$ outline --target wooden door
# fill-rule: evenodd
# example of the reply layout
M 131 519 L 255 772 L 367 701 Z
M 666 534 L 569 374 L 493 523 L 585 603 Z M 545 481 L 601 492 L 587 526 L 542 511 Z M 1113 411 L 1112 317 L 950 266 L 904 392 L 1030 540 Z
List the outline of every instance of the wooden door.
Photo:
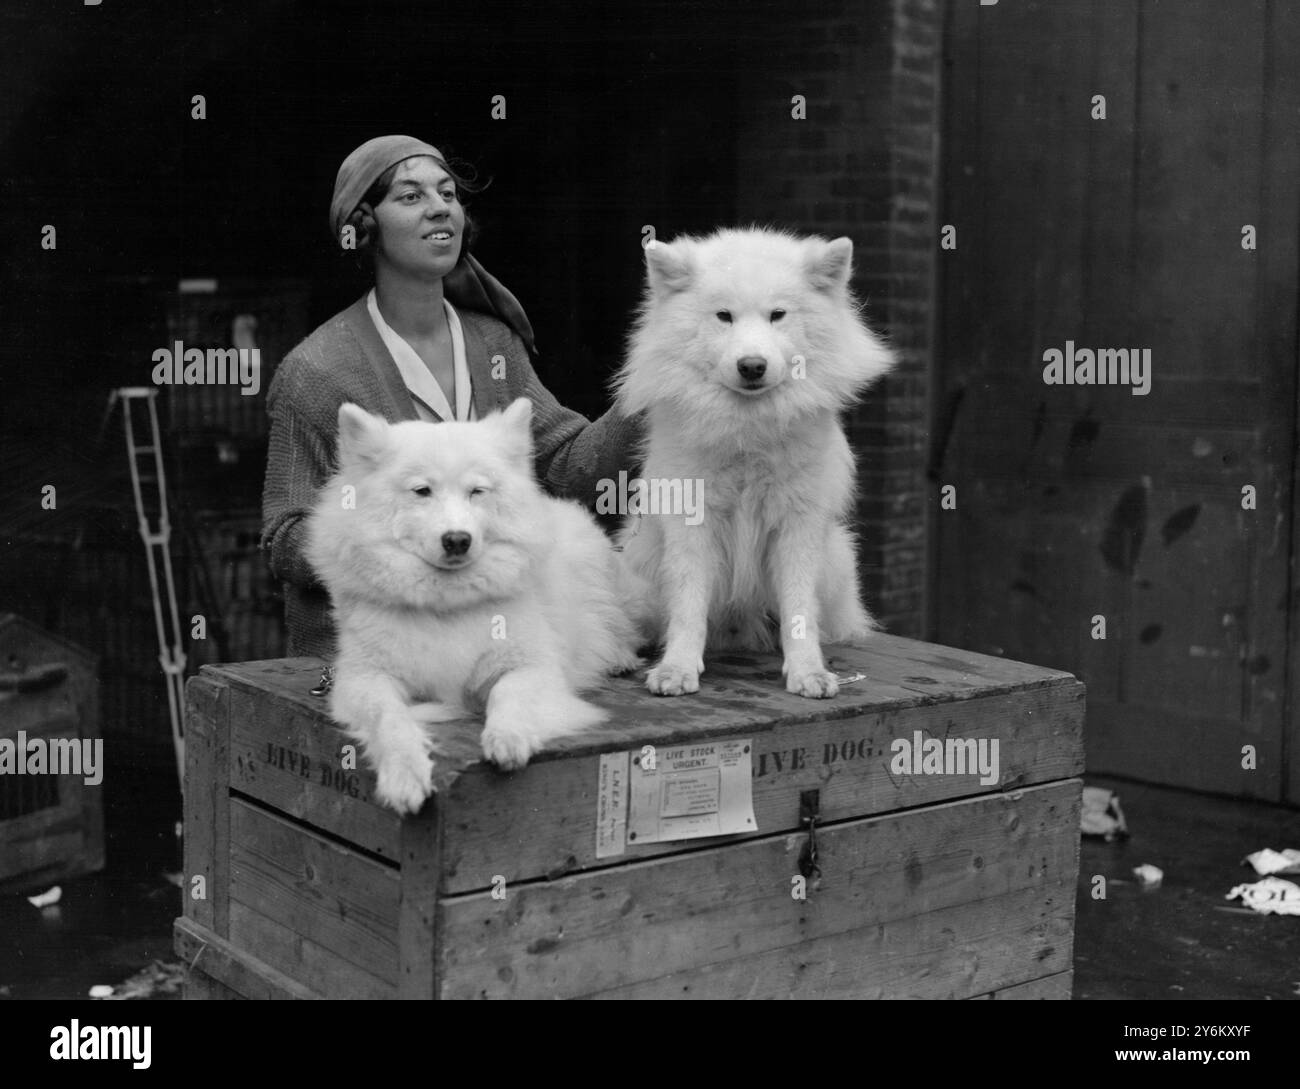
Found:
M 1181 786 L 1300 803 L 1296 694 L 1295 490 L 1297 426 L 1297 240 L 1300 235 L 1300 9 L 1266 0 L 1054 0 L 1046 3 L 949 4 L 945 67 L 944 192 L 939 221 L 956 227 L 957 249 L 941 251 L 936 485 L 954 485 L 957 506 L 935 512 L 935 632 L 941 642 L 1071 670 L 1088 683 L 1087 768 Z M 1145 396 L 1124 385 L 1048 385 L 1043 380 L 1045 351 L 1075 348 L 1150 348 L 1152 382 Z M 1243 248 L 1246 227 L 1254 227 L 1255 249 Z

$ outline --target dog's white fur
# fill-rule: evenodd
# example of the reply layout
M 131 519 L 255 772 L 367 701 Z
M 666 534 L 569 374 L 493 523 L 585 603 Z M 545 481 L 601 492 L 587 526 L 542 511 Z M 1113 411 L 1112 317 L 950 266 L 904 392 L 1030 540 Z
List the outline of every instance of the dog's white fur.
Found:
M 704 520 L 693 526 L 682 513 L 647 514 L 623 527 L 624 559 L 658 592 L 653 607 L 666 645 L 662 659 L 648 674 L 647 687 L 658 695 L 697 692 L 706 647 L 774 648 L 769 616 L 778 618 L 787 689 L 810 698 L 836 695 L 836 676 L 825 668 L 820 643 L 861 639 L 876 626 L 860 602 L 854 540 L 846 524 L 854 493 L 855 464 L 838 415 L 894 363 L 888 347 L 863 323 L 849 289 L 853 243 L 745 228 L 647 246 L 647 288 L 624 366 L 614 380 L 618 404 L 625 413 L 648 412 L 648 436 L 642 476 L 648 480 L 701 480 Z M 747 391 L 740 360 L 765 365 L 761 389 Z
M 427 725 L 486 710 L 483 754 L 504 769 L 520 768 L 549 740 L 602 722 L 606 713 L 576 695 L 606 674 L 636 667 L 637 635 L 620 602 L 624 595 L 610 542 L 580 505 L 546 496 L 532 477 L 531 402 L 523 398 L 476 423 L 389 423 L 348 403 L 339 408 L 338 472 L 322 491 L 310 521 L 308 557 L 332 596 L 339 646 L 330 712 L 358 741 L 378 775 L 378 800 L 401 812 L 417 811 L 431 791 L 434 749 Z M 470 534 L 462 566 L 443 545 L 447 533 Z

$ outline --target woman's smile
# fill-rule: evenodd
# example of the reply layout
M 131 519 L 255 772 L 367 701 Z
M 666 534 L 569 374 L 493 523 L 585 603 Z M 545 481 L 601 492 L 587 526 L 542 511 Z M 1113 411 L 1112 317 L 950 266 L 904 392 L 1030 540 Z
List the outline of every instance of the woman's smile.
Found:
M 442 277 L 452 270 L 460 256 L 465 216 L 453 179 L 431 157 L 415 157 L 401 164 L 386 196 L 374 209 L 379 235 L 379 260 L 401 275 L 423 279 L 430 275 Z

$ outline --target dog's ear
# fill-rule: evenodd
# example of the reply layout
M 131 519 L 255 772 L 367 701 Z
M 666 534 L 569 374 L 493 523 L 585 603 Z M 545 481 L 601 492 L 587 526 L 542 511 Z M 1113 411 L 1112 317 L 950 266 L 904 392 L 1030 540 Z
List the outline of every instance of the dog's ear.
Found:
M 382 457 L 388 446 L 389 428 L 387 421 L 366 411 L 352 403 L 344 403 L 339 407 L 338 418 L 339 431 L 338 438 L 339 461 L 344 464 L 358 462 L 372 466 Z
M 840 237 L 828 242 L 818 239 L 809 239 L 805 265 L 808 278 L 812 286 L 818 291 L 837 292 L 847 288 L 851 272 L 853 243 L 848 237 Z
M 531 400 L 526 397 L 520 397 L 513 401 L 499 416 L 500 424 L 503 435 L 502 448 L 510 459 L 521 462 L 531 469 L 533 458 L 532 422 L 533 406 Z
M 652 239 L 645 249 L 648 277 L 652 293 L 658 298 L 684 290 L 689 286 L 694 274 L 693 262 L 687 249 L 682 243 L 672 244 Z

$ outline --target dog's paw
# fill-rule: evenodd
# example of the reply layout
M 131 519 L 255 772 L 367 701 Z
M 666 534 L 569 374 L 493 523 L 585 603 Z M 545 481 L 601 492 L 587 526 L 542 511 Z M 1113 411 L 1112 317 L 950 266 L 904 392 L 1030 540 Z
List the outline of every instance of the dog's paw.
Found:
M 421 749 L 406 749 L 387 752 L 379 757 L 376 764 L 378 801 L 403 815 L 418 812 L 432 791 L 433 760 Z
M 496 725 L 491 725 L 484 729 L 481 740 L 484 757 L 503 771 L 513 771 L 521 769 L 526 766 L 535 750 L 532 740 L 523 733 Z
M 648 690 L 655 695 L 672 696 L 694 693 L 699 689 L 699 670 L 664 662 L 648 671 L 646 682 Z
M 824 670 L 809 670 L 805 671 L 792 671 L 787 675 L 786 690 L 806 698 L 831 698 L 838 694 L 838 682 L 834 673 Z

